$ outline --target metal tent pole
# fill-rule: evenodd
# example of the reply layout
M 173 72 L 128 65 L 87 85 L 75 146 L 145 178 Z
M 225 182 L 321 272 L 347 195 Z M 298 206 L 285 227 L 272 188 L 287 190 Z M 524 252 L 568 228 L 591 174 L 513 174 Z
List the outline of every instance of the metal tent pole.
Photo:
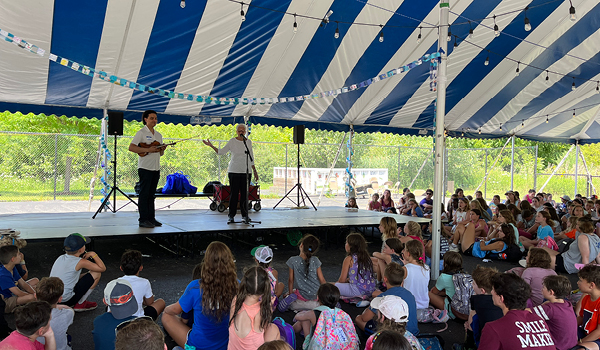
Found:
M 441 220 L 441 208 L 439 204 L 442 198 L 443 180 L 443 173 L 445 142 L 445 127 L 444 127 L 447 79 L 446 75 L 447 65 L 447 38 L 448 32 L 446 28 L 449 22 L 449 0 L 441 0 L 440 5 L 440 26 L 438 42 L 439 50 L 441 54 L 437 80 L 437 112 L 435 118 L 436 127 L 434 138 L 435 142 L 434 175 L 434 193 L 432 222 L 433 226 L 432 238 L 433 242 L 432 249 L 432 268 L 431 279 L 436 281 L 439 276 L 440 244 L 441 231 L 442 227 Z
M 514 190 L 514 157 L 515 141 L 515 137 L 513 134 L 512 138 L 511 155 L 511 191 Z
M 575 147 L 576 152 L 575 169 L 575 178 L 574 195 L 573 199 L 574 198 L 578 192 L 578 169 L 579 151 L 579 142 L 577 139 Z

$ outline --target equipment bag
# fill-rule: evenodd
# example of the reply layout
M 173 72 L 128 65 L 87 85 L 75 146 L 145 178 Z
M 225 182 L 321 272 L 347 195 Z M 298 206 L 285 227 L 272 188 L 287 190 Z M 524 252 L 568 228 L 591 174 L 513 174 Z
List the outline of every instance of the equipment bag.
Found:
M 166 183 L 162 190 L 162 194 L 195 194 L 197 191 L 197 187 L 192 186 L 189 181 L 189 177 L 185 175 L 180 171 L 169 175 L 167 177 Z
M 214 194 L 215 190 L 215 185 L 222 185 L 221 182 L 217 181 L 211 181 L 206 184 L 203 189 L 203 193 L 208 194 Z

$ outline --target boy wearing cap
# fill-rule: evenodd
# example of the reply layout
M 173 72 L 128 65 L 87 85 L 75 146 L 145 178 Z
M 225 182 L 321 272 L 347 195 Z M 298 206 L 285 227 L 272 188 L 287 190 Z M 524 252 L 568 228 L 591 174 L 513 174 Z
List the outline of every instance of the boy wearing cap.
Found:
M 127 280 L 131 285 L 138 304 L 138 309 L 134 315 L 135 317 L 148 316 L 157 321 L 158 316 L 162 313 L 165 307 L 165 301 L 162 299 L 155 299 L 152 290 L 150 282 L 146 278 L 139 277 L 139 273 L 143 270 L 142 259 L 142 255 L 140 251 L 136 250 L 129 250 L 122 254 L 120 268 L 125 275 L 122 279 Z
M 85 252 L 85 244 L 91 243 L 89 239 L 78 233 L 72 233 L 64 240 L 64 247 L 66 254 L 59 256 L 54 263 L 49 277 L 58 277 L 64 282 L 64 289 L 62 304 L 72 307 L 77 312 L 92 310 L 97 307 L 97 303 L 91 302 L 86 300 L 93 290 L 98 284 L 102 273 L 107 269 L 104 264 L 96 252 Z M 88 273 L 81 275 L 81 269 L 88 269 Z
M 121 324 L 127 324 L 127 322 L 136 318 L 134 315 L 138 309 L 138 304 L 131 285 L 127 280 L 120 278 L 108 283 L 104 291 L 104 302 L 111 310 L 95 318 L 93 323 L 94 327 L 92 332 L 95 346 L 95 350 L 115 350 L 115 345 L 116 332 Z
M 393 295 L 379 296 L 372 300 L 371 305 L 378 310 L 378 318 L 380 321 L 377 327 L 377 332 L 381 332 L 385 330 L 395 331 L 403 335 L 408 341 L 412 349 L 419 350 L 425 350 L 419 342 L 417 338 L 409 331 L 406 329 L 409 316 L 409 308 L 407 303 L 400 297 Z M 365 346 L 365 350 L 371 350 L 378 334 L 373 334 L 368 339 Z
M 0 293 L 6 304 L 4 311 L 11 314 L 17 305 L 22 305 L 35 300 L 35 287 L 38 282 L 37 278 L 24 281 L 15 266 L 20 263 L 23 257 L 16 245 L 4 246 L 0 248 L 0 262 L 3 264 L 0 267 Z
M 264 269 L 267 273 L 269 277 L 271 286 L 271 294 L 272 304 L 273 310 L 277 305 L 278 299 L 282 294 L 284 289 L 284 285 L 282 282 L 278 282 L 278 273 L 275 269 L 270 266 L 273 258 L 273 253 L 271 248 L 265 245 L 261 245 L 256 247 L 251 250 L 251 254 L 254 258 L 257 264 Z

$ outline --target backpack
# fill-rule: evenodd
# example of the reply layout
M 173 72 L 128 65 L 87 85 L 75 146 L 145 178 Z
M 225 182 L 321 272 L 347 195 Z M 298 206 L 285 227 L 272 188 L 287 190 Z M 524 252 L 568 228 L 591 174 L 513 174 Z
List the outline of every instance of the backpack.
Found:
M 312 337 L 307 337 L 303 347 L 304 350 L 319 350 L 323 349 L 332 350 L 359 350 L 359 339 L 352 320 L 348 314 L 342 310 L 337 308 L 331 309 L 327 307 L 321 306 L 315 309 L 322 311 L 316 323 Z
M 453 282 L 455 289 L 455 293 L 451 299 L 450 304 L 452 308 L 460 313 L 467 315 L 470 313 L 470 297 L 474 294 L 473 285 L 473 279 L 471 275 L 464 273 L 457 273 L 453 275 Z
M 210 181 L 212 182 L 208 182 L 204 187 L 202 192 L 205 194 L 214 194 L 215 190 L 215 185 L 222 185 L 221 182 L 217 181 Z
M 294 330 L 292 325 L 286 322 L 280 317 L 276 317 L 272 322 L 278 327 L 282 340 L 283 340 L 290 345 L 292 349 L 296 349 L 296 338 Z

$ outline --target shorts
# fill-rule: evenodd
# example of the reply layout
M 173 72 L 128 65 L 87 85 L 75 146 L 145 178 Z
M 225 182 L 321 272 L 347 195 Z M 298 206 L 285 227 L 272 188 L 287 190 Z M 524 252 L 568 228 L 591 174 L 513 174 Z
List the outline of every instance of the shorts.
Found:
M 94 278 L 90 273 L 86 273 L 86 274 L 82 276 L 76 284 L 73 289 L 74 295 L 67 301 L 60 303 L 68 306 L 73 307 L 78 303 L 80 299 L 84 296 L 94 283 Z
M 376 333 L 377 323 L 374 319 L 370 320 L 365 324 L 365 327 L 364 332 L 368 335 L 374 334 Z
M 464 251 L 463 252 L 464 255 L 472 256 L 473 255 L 472 252 L 473 252 L 474 242 L 471 246 Z
M 148 306 L 144 307 L 144 315 L 150 317 L 155 321 L 157 320 L 158 316 L 157 310 L 153 307 L 151 306 Z
M 568 273 L 565 268 L 564 264 L 564 260 L 562 256 L 562 254 L 558 254 L 557 256 L 556 254 L 555 267 L 555 271 L 569 274 Z
M 578 337 L 579 339 L 583 339 L 587 335 L 584 329 L 580 326 L 578 328 Z M 596 344 L 600 349 L 600 339 L 596 339 L 598 340 L 592 341 L 592 342 Z M 583 350 L 583 347 L 582 348 Z
M 2 298 L 4 299 L 5 305 L 5 313 L 12 313 L 17 306 L 17 299 L 18 297 L 13 295 L 12 297 L 6 298 L 3 295 Z

